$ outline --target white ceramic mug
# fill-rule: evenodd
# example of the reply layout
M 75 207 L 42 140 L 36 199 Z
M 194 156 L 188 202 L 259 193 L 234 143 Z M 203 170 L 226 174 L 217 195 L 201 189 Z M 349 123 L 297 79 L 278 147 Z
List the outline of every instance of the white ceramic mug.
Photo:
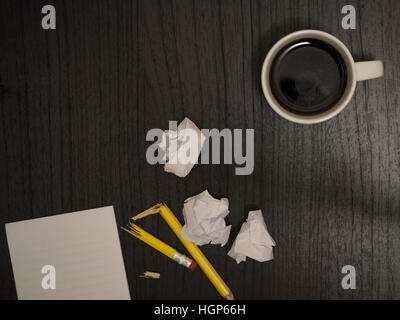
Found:
M 268 53 L 263 65 L 261 79 L 263 91 L 266 98 L 269 104 L 279 115 L 288 120 L 296 123 L 305 124 L 314 124 L 323 122 L 332 118 L 341 112 L 348 104 L 353 96 L 357 82 L 375 78 L 382 77 L 384 72 L 383 63 L 380 61 L 355 62 L 351 54 L 345 45 L 337 38 L 325 32 L 314 30 L 303 30 L 289 34 L 277 42 Z M 337 50 L 345 63 L 347 74 L 347 83 L 344 91 L 341 97 L 337 103 L 327 110 L 320 113 L 310 114 L 303 114 L 292 112 L 280 104 L 275 97 L 271 88 L 270 81 L 270 77 L 271 67 L 277 55 L 288 45 L 292 43 L 306 38 L 320 40 L 330 45 Z

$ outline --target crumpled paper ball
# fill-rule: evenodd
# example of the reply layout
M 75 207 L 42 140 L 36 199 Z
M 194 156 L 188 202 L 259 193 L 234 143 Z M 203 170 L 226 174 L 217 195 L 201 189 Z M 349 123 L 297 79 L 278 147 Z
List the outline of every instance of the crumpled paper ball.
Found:
M 238 263 L 246 261 L 246 257 L 262 262 L 268 261 L 273 259 L 273 248 L 276 244 L 275 242 L 268 232 L 261 210 L 250 211 L 247 220 L 242 226 L 240 231 L 227 255 L 231 257 Z
M 206 189 L 205 191 L 195 196 L 189 198 L 185 200 L 183 212 L 185 222 L 180 235 L 186 240 L 191 241 L 198 245 L 210 244 L 221 244 L 223 247 L 227 242 L 229 237 L 231 226 L 227 226 L 224 219 L 229 213 L 229 202 L 227 198 L 219 200 L 212 197 Z

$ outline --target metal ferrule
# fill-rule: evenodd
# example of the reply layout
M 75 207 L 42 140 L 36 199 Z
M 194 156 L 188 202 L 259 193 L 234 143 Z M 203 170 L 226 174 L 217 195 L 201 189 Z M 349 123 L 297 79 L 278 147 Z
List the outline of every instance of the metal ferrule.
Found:
M 172 258 L 174 260 L 178 263 L 188 268 L 189 268 L 193 261 L 193 260 L 186 256 L 177 252 L 176 252 Z

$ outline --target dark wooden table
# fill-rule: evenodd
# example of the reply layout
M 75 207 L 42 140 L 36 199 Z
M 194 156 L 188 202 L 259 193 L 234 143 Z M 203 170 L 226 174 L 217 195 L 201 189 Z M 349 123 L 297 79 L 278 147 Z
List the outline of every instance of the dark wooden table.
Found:
M 182 208 L 184 199 L 207 189 L 216 197 L 229 197 L 231 212 L 227 221 L 234 226 L 226 247 L 208 245 L 201 247 L 239 299 L 400 299 L 400 117 L 399 96 L 400 2 L 395 0 L 353 0 L 187 1 L 45 1 L 1 0 L 0 6 L 0 299 L 17 299 L 4 228 L 5 223 L 109 205 L 114 205 L 118 224 L 123 225 L 133 214 L 165 200 L 183 222 Z M 281 37 L 293 31 L 306 28 L 325 30 L 338 37 L 350 48 L 356 59 L 382 59 L 385 64 L 385 78 L 359 84 L 354 97 L 347 109 L 331 121 L 315 126 L 296 125 L 281 118 L 270 109 L 263 96 L 259 81 L 262 62 L 270 47 Z M 255 170 L 251 176 L 236 176 L 233 165 L 197 165 L 185 180 L 163 172 L 162 166 L 151 166 L 146 161 L 146 132 L 152 128 L 167 128 L 169 120 L 181 121 L 186 115 L 202 128 L 255 128 Z M 120 237 L 132 297 L 140 299 L 219 299 L 218 294 L 200 270 L 191 273 L 140 242 L 121 232 Z M 250 209 L 262 208 L 268 228 L 277 243 L 274 261 L 261 263 L 250 260 L 239 265 L 226 254 Z M 140 224 L 167 242 L 185 252 L 178 240 L 162 220 L 152 216 Z M 46 31 L 41 28 L 41 7 L 52 3 L 57 11 L 57 29 Z M 348 3 L 357 8 L 357 30 L 343 30 L 341 9 Z M 353 265 L 357 271 L 356 290 L 343 290 L 341 268 L 345 265 Z M 159 271 L 162 276 L 160 281 L 143 279 L 136 276 L 146 270 Z

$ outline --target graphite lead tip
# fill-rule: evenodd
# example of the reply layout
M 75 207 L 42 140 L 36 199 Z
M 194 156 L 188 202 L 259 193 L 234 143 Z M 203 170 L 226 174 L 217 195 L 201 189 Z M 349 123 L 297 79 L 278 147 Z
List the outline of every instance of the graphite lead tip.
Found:
M 234 296 L 232 292 L 231 292 L 223 298 L 227 299 L 225 300 L 235 300 Z

